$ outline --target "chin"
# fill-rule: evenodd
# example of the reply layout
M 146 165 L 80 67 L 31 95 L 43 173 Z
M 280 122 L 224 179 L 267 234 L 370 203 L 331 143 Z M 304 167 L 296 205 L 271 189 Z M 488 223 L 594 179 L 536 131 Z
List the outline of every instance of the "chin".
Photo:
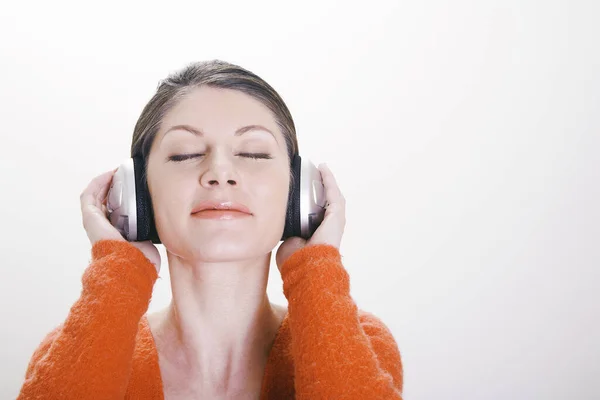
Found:
M 205 262 L 228 262 L 259 257 L 266 255 L 273 250 L 278 241 L 276 240 L 266 240 L 264 236 L 256 233 L 223 231 L 218 232 L 199 232 L 194 235 L 189 236 L 184 240 L 182 240 L 178 243 L 185 243 L 186 249 L 180 249 L 182 254 L 186 254 L 190 257 Z M 194 240 L 188 240 L 193 236 Z

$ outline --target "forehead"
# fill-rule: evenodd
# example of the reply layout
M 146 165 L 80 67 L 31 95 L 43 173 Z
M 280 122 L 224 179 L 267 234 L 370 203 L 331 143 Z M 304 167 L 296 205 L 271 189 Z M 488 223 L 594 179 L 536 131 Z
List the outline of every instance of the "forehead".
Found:
M 263 125 L 277 135 L 282 135 L 272 112 L 263 104 L 251 96 L 237 90 L 203 86 L 194 89 L 187 94 L 164 116 L 161 125 L 160 133 L 163 133 L 173 125 L 185 124 L 190 125 L 208 134 L 215 133 L 231 133 L 241 127 L 249 125 Z

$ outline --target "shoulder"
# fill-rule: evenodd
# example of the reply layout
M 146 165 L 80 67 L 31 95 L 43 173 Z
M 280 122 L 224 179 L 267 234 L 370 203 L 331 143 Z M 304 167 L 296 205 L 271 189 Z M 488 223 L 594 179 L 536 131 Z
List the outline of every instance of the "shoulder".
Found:
M 391 331 L 385 323 L 380 318 L 369 312 L 358 309 L 358 318 L 361 326 L 366 335 L 368 336 L 372 343 L 387 347 L 391 349 L 395 348 L 397 351 L 397 343 Z
M 397 343 L 391 331 L 385 323 L 380 318 L 369 312 L 358 309 L 358 315 L 359 321 L 362 328 L 373 344 L 380 345 L 391 349 L 395 348 L 397 351 Z
M 373 349 L 379 357 L 383 357 L 391 364 L 400 364 L 400 354 L 397 343 L 391 331 L 385 323 L 380 318 L 369 312 L 358 309 L 358 321 L 363 331 L 369 340 Z M 291 335 L 287 313 L 283 320 L 277 336 L 277 341 L 282 341 L 288 344 L 291 342 Z
M 64 323 L 62 323 L 46 333 L 44 337 L 40 343 L 37 349 L 35 350 L 33 358 L 38 358 L 45 354 L 47 350 L 51 345 L 59 336 L 63 328 Z
M 385 323 L 378 317 L 372 313 L 358 309 L 358 321 L 362 329 L 366 335 L 371 341 L 372 344 L 385 348 L 394 349 L 399 353 L 395 339 L 391 331 Z M 291 335 L 288 318 L 287 309 L 280 306 L 279 311 L 282 317 L 282 322 L 279 331 L 279 336 L 281 336 L 284 341 L 289 341 Z
M 60 324 L 48 333 L 47 333 L 34 351 L 30 360 L 27 367 L 25 375 L 26 379 L 30 377 L 36 364 L 45 356 L 53 342 L 59 335 L 64 324 Z
M 359 321 L 362 328 L 369 340 L 372 348 L 377 357 L 381 368 L 391 374 L 397 387 L 402 388 L 403 382 L 403 370 L 400 352 L 396 341 L 391 331 L 381 319 L 369 312 L 362 310 L 358 310 Z
M 372 313 L 364 310 L 358 309 L 358 316 L 361 326 L 367 335 L 386 337 L 394 341 L 393 336 L 390 330 L 384 322 L 378 317 Z

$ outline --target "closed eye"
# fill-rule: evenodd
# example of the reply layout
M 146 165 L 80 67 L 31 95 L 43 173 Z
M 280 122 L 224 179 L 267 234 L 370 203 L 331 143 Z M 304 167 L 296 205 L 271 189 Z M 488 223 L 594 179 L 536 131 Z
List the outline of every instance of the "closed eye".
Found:
M 187 160 L 204 156 L 204 154 L 196 153 L 194 154 L 185 154 L 173 155 L 169 157 L 169 161 L 179 162 Z M 266 153 L 239 153 L 238 155 L 242 157 L 253 159 L 272 159 L 272 156 Z
M 184 161 L 190 159 L 200 157 L 205 155 L 203 154 L 195 153 L 197 154 L 187 154 L 173 155 L 169 157 L 170 162 L 171 161 L 178 162 Z
M 273 158 L 268 154 L 264 153 L 239 153 L 238 155 L 242 156 L 243 157 L 255 159 L 269 159 Z

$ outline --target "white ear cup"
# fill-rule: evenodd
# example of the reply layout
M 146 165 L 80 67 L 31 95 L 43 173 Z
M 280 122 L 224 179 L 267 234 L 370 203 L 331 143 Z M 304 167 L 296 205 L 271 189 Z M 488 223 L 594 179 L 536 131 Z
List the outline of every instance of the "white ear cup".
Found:
M 306 159 L 302 159 L 300 178 L 300 231 L 303 238 L 308 239 L 314 232 L 323 220 L 325 211 L 326 200 L 325 195 L 325 191 L 320 172 L 310 160 Z
M 137 214 L 135 178 L 133 159 L 128 159 L 118 168 L 113 177 L 107 200 L 108 217 L 111 223 L 122 235 L 128 241 L 137 241 Z

